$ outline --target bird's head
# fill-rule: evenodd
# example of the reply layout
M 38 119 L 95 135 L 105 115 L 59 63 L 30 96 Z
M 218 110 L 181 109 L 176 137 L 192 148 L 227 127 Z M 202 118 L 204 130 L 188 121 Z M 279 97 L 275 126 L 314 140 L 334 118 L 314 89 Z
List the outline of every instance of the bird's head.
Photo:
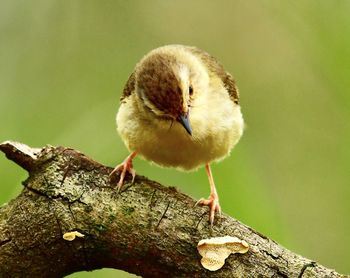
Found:
M 178 53 L 153 53 L 147 56 L 141 61 L 136 70 L 136 92 L 143 101 L 145 106 L 149 108 L 156 116 L 174 120 L 180 123 L 191 136 L 192 130 L 190 123 L 190 115 L 191 105 L 197 93 L 196 90 L 200 88 L 196 81 L 198 78 L 198 71 L 194 68 L 196 63 L 189 58 L 183 55 L 175 55 Z

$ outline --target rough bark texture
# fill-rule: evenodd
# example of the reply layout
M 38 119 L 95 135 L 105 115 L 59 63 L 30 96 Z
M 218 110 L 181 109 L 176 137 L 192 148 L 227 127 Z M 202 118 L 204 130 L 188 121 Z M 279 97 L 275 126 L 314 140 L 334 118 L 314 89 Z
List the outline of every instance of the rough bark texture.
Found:
M 227 215 L 219 216 L 212 229 L 208 223 L 208 209 L 203 207 L 194 207 L 195 200 L 179 192 L 174 187 L 166 187 L 138 175 L 132 185 L 127 178 L 127 184 L 118 195 L 115 189 L 115 182 L 108 177 L 112 169 L 96 162 L 75 150 L 69 148 L 48 146 L 41 149 L 32 149 L 24 145 L 12 142 L 0 143 L 0 149 L 12 160 L 29 172 L 29 178 L 23 183 L 24 188 L 19 197 L 0 207 L 0 277 L 60 277 L 77 271 L 98 269 L 105 267 L 120 269 L 145 277 L 342 277 L 346 277 L 296 254 Z M 248 253 L 231 255 L 227 260 L 223 268 L 215 272 L 206 271 L 201 265 L 196 246 L 200 239 L 226 235 L 235 236 L 246 241 L 250 246 Z M 68 242 L 62 238 L 63 234 L 72 231 L 78 231 L 86 236 Z

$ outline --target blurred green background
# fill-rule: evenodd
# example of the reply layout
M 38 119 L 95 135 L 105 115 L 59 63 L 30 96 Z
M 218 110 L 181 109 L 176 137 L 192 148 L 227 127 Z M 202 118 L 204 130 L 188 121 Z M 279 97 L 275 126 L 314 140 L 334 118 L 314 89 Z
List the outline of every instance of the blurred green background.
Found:
M 241 95 L 241 103 L 247 126 L 244 136 L 229 158 L 213 167 L 223 211 L 233 216 L 292 250 L 342 273 L 350 273 L 350 216 L 350 170 L 350 126 L 350 1 L 163 1 L 55 1 L 49 0 L 27 1 L 1 1 L 0 16 L 0 141 L 11 139 L 38 147 L 48 144 L 74 147 L 102 163 L 113 166 L 123 160 L 128 153 L 115 130 L 115 116 L 123 86 L 137 61 L 148 51 L 161 45 L 176 43 L 198 46 L 218 58 L 237 80 Z M 139 173 L 168 185 L 173 185 L 196 198 L 205 197 L 210 193 L 204 169 L 189 174 L 153 166 L 137 158 L 134 165 Z M 26 178 L 26 172 L 0 154 L 0 205 L 15 197 L 21 190 L 20 182 Z M 125 277 L 130 275 L 114 270 L 99 270 L 91 273 L 82 272 L 69 277 Z

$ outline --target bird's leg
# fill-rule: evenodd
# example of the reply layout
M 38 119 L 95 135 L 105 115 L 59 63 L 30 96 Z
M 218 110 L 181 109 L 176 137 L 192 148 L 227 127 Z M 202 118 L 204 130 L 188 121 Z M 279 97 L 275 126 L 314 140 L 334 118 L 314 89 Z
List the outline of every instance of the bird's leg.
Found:
M 120 172 L 120 177 L 119 181 L 117 185 L 117 191 L 119 192 L 123 185 L 125 176 L 128 171 L 132 176 L 132 183 L 134 180 L 136 175 L 136 171 L 133 168 L 132 160 L 134 159 L 137 154 L 137 152 L 132 152 L 122 163 L 116 166 L 110 174 L 111 177 L 115 172 Z
M 210 165 L 207 163 L 205 167 L 208 176 L 210 187 L 210 195 L 208 199 L 201 199 L 195 204 L 198 205 L 204 205 L 209 206 L 210 211 L 209 214 L 209 220 L 211 225 L 213 225 L 215 215 L 215 211 L 221 213 L 221 208 L 219 204 L 219 198 L 216 189 L 211 170 Z

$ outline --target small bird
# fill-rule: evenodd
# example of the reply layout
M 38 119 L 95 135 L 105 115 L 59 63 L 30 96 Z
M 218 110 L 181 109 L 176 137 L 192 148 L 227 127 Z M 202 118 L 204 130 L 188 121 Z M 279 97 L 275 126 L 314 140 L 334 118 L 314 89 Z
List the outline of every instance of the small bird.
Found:
M 196 204 L 210 206 L 209 220 L 212 226 L 216 212 L 221 213 L 218 195 L 209 164 L 227 157 L 242 135 L 244 123 L 239 104 L 239 94 L 238 89 L 233 78 L 214 57 L 196 47 L 180 45 L 167 45 L 152 50 L 141 59 L 130 76 L 123 90 L 120 107 L 116 117 L 117 129 L 130 154 L 121 164 L 117 165 L 111 173 L 120 172 L 120 177 L 117 187 L 119 191 L 123 185 L 125 174 L 130 173 L 134 179 L 136 173 L 131 163 L 137 154 L 147 160 L 164 167 L 173 167 L 184 171 L 193 170 L 205 165 L 210 185 L 210 195 L 208 199 L 200 199 Z

